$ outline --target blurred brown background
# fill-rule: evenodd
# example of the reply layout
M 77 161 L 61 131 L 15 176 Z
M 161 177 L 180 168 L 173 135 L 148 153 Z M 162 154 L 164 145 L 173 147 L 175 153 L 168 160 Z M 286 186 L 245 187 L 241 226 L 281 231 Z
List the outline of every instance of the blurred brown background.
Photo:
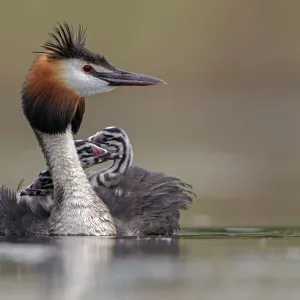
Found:
M 183 215 L 182 226 L 285 225 L 300 225 L 300 83 L 300 1 L 254 0 L 187 0 L 65 1 L 48 1 L 28 0 L 24 1 L 2 1 L 0 12 L 1 54 L 1 69 L 0 76 L 1 94 L 0 131 L 1 137 L 0 182 L 13 188 L 25 177 L 27 184 L 45 164 L 33 134 L 20 109 L 20 92 L 22 81 L 34 57 L 33 51 L 39 50 L 56 21 L 66 21 L 76 25 L 80 23 L 88 26 L 88 47 L 103 54 L 117 67 L 163 78 L 169 85 L 147 88 L 121 88 L 109 93 L 89 98 L 83 124 L 78 138 L 86 137 L 108 125 L 122 126 L 130 135 L 135 151 L 135 164 L 177 176 L 193 185 L 198 196 L 190 210 Z

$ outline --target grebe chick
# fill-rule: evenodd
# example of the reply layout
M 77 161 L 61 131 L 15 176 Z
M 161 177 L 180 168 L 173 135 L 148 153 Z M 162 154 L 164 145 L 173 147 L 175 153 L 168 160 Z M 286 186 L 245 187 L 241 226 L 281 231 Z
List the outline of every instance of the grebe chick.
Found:
M 151 172 L 135 166 L 132 166 L 133 154 L 132 146 L 128 136 L 123 129 L 116 127 L 107 127 L 88 138 L 88 141 L 96 144 L 112 153 L 120 154 L 120 158 L 114 159 L 112 165 L 105 169 L 93 173 L 88 176 L 91 185 L 108 208 L 116 224 L 118 234 L 125 235 L 136 235 L 140 236 L 147 235 L 170 235 L 178 232 L 179 228 L 180 211 L 186 209 L 188 205 L 192 203 L 192 197 L 193 193 L 190 186 L 181 181 L 180 179 L 160 173 Z M 37 204 L 39 199 L 35 199 Z
M 88 139 L 106 150 L 120 154 L 121 158 L 114 160 L 111 166 L 103 170 L 93 173 L 88 176 L 90 182 L 97 194 L 107 206 L 114 219 L 117 228 L 118 234 L 126 236 L 161 235 L 170 235 L 178 233 L 179 229 L 180 212 L 188 208 L 192 201 L 194 194 L 190 185 L 175 177 L 169 176 L 163 173 L 149 171 L 140 167 L 132 165 L 133 155 L 133 150 L 128 136 L 124 130 L 120 128 L 112 126 L 104 129 Z

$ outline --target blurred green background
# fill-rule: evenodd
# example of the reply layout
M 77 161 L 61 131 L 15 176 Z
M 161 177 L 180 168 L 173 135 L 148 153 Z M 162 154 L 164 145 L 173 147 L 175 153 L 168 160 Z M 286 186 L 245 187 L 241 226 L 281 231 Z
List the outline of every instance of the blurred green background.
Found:
M 27 184 L 46 165 L 33 134 L 20 109 L 20 88 L 28 68 L 34 59 L 32 52 L 38 50 L 57 21 L 66 21 L 74 25 L 81 24 L 88 26 L 88 47 L 103 54 L 117 67 L 163 78 L 169 85 L 144 88 L 121 88 L 106 94 L 90 97 L 87 101 L 87 109 L 78 139 L 86 137 L 106 126 L 113 125 L 122 127 L 129 133 L 135 150 L 134 164 L 156 171 L 162 171 L 181 178 L 193 185 L 198 197 L 188 211 L 183 214 L 182 226 L 285 225 L 300 225 L 300 205 L 299 197 L 300 177 L 300 84 L 300 34 L 299 1 L 253 0 L 190 0 L 56 1 L 2 1 L 0 10 L 1 60 L 0 84 L 1 88 L 0 132 L 1 136 L 0 182 L 15 189 L 23 177 Z

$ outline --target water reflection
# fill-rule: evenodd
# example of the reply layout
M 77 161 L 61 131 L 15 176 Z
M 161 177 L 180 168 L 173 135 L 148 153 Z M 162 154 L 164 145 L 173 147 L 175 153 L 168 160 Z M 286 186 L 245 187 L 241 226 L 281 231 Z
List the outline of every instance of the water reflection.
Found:
M 200 294 L 205 299 L 283 299 L 298 299 L 300 291 L 300 239 L 292 237 L 269 238 L 258 232 L 256 237 L 249 235 L 250 238 L 233 237 L 230 232 L 227 238 L 213 235 L 209 237 L 207 232 L 206 237 L 198 235 L 169 238 L 104 238 L 82 237 L 20 238 L 0 238 L 0 299 L 70 299 L 74 300 L 113 299 L 173 299 L 199 299 Z
M 173 258 L 179 256 L 179 238 L 147 238 L 143 239 L 127 238 L 105 238 L 83 237 L 16 238 L 1 238 L 0 249 L 1 279 L 0 285 L 7 280 L 14 283 L 14 288 L 7 288 L 0 286 L 0 299 L 5 298 L 9 294 L 11 298 L 14 293 L 17 298 L 21 294 L 24 299 L 43 296 L 44 299 L 68 299 L 91 299 L 97 295 L 122 296 L 124 284 L 134 284 L 138 281 L 149 280 L 161 281 L 170 279 L 173 273 L 180 272 L 176 268 L 176 264 L 172 263 Z

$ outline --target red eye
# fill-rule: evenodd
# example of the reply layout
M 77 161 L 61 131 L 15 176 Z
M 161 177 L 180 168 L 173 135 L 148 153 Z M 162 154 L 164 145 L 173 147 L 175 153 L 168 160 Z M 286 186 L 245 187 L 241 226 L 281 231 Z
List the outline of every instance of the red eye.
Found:
M 82 69 L 83 69 L 84 72 L 88 73 L 92 71 L 93 69 L 93 67 L 89 65 L 84 65 Z

